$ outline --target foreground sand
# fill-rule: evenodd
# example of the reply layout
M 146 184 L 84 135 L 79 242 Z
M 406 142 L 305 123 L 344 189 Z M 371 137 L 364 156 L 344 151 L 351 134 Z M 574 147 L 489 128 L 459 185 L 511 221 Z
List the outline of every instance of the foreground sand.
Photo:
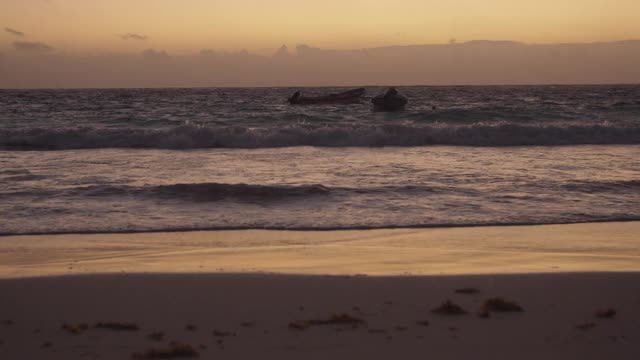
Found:
M 146 350 L 166 348 L 172 340 L 189 344 L 203 359 L 358 359 L 426 359 L 640 359 L 640 222 L 541 226 L 318 232 L 256 231 L 222 231 L 181 233 L 20 236 L 0 237 L 0 359 L 127 359 Z M 525 312 L 491 313 L 489 318 L 478 317 L 485 299 L 502 296 L 521 305 Z M 304 326 L 327 319 L 333 314 L 346 314 L 359 322 L 355 325 L 314 325 L 304 329 L 290 328 L 291 323 Z M 470 313 L 451 317 L 430 311 L 449 299 Z M 96 329 L 99 322 L 136 325 L 137 330 Z M 479 289 L 475 294 L 455 293 L 460 288 Z M 600 310 L 611 310 L 608 317 L 595 316 Z
M 140 274 L 71 276 L 0 280 L 0 359 L 127 359 L 137 352 L 163 347 L 175 340 L 192 345 L 202 359 L 425 359 L 640 359 L 640 276 L 636 273 L 559 274 L 395 277 L 343 276 L 308 276 L 249 274 Z M 365 322 L 356 327 L 348 325 L 320 325 L 301 330 L 288 327 L 292 321 L 328 318 L 330 313 L 346 313 Z M 495 295 L 518 302 L 526 311 L 513 313 L 492 313 L 488 319 L 476 316 L 484 300 Z M 465 315 L 449 316 L 430 312 L 446 299 L 450 299 L 471 313 Z M 137 331 L 121 331 L 92 328 L 97 322 L 128 322 L 139 326 Z M 73 335 L 60 327 L 65 323 L 73 325 L 87 324 L 89 328 Z M 612 319 L 595 316 L 597 310 L 610 308 L 616 312 Z M 476 287 L 478 294 L 457 294 L 455 288 Z M 158 341 L 148 338 L 152 332 L 163 332 L 165 337 Z

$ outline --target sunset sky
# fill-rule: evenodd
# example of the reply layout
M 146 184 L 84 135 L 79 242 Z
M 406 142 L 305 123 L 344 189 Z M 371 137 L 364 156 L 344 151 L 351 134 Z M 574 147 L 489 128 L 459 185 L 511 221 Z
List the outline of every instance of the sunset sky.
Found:
M 391 1 L 335 0 L 114 0 L 0 0 L 0 48 L 11 49 L 15 41 L 40 42 L 56 49 L 74 53 L 137 52 L 147 48 L 161 49 L 173 54 L 193 53 L 203 48 L 234 50 L 245 49 L 257 53 L 269 52 L 283 44 L 293 45 L 303 43 L 324 48 L 360 48 L 393 45 L 445 43 L 452 39 L 463 41 L 478 39 L 509 40 L 538 43 L 614 41 L 640 38 L 640 0 L 543 0 L 531 1 L 509 0 L 399 0 Z

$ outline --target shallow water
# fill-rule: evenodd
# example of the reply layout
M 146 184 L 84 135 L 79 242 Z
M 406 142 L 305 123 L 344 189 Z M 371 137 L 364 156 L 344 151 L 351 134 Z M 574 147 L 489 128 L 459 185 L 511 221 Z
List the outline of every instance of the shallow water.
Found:
M 5 152 L 2 160 L 0 213 L 3 233 L 44 232 L 235 228 L 269 228 L 316 229 L 485 224 L 550 223 L 640 219 L 640 146 L 594 146 L 486 148 L 437 146 L 405 148 L 323 148 L 301 147 L 247 150 L 231 149 L 212 149 L 183 151 L 102 149 L 53 152 Z
M 411 99 L 407 111 L 399 113 L 374 113 L 369 104 L 311 107 L 288 106 L 282 101 L 293 89 L 90 90 L 0 91 L 0 234 L 240 228 L 329 229 L 559 223 L 640 219 L 640 86 L 596 87 L 488 87 L 400 88 Z M 369 96 L 383 90 L 368 89 Z M 305 89 L 309 92 L 328 91 L 324 89 Z

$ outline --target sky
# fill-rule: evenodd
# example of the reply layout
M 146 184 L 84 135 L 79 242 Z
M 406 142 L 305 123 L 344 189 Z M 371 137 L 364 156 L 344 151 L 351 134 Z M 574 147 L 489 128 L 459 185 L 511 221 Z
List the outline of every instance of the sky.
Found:
M 385 85 L 625 83 L 640 83 L 640 40 L 640 32 L 640 0 L 286 0 L 0 0 L 0 88 L 115 87 Z M 273 56 L 284 43 L 289 49 Z
M 244 49 L 254 53 L 267 53 L 283 45 L 310 44 L 317 47 L 342 49 L 414 44 L 446 43 L 454 39 L 458 41 L 482 40 L 512 40 L 531 43 L 597 42 L 640 38 L 640 0 L 383 0 L 139 0 L 0 0 L 0 49 L 11 49 L 16 41 L 39 43 L 61 51 L 76 53 L 135 52 L 148 48 L 161 49 L 173 54 L 189 54 L 204 48 L 232 51 Z

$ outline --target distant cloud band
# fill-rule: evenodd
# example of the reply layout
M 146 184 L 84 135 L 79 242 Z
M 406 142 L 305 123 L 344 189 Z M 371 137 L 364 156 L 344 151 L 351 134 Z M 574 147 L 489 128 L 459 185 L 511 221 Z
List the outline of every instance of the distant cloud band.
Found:
M 13 35 L 22 37 L 26 34 L 18 30 L 7 27 L 5 27 L 4 31 Z
M 165 51 L 163 50 L 147 49 L 142 52 L 142 56 L 149 58 L 168 58 L 169 54 Z
M 49 52 L 54 50 L 56 49 L 44 43 L 40 42 L 25 42 L 17 41 L 13 43 L 13 45 L 16 50 L 24 51 L 39 52 Z
M 121 35 L 120 36 L 121 38 L 125 40 L 137 40 L 141 41 L 149 39 L 148 38 L 148 36 L 144 35 L 137 34 L 133 33 L 129 33 Z

